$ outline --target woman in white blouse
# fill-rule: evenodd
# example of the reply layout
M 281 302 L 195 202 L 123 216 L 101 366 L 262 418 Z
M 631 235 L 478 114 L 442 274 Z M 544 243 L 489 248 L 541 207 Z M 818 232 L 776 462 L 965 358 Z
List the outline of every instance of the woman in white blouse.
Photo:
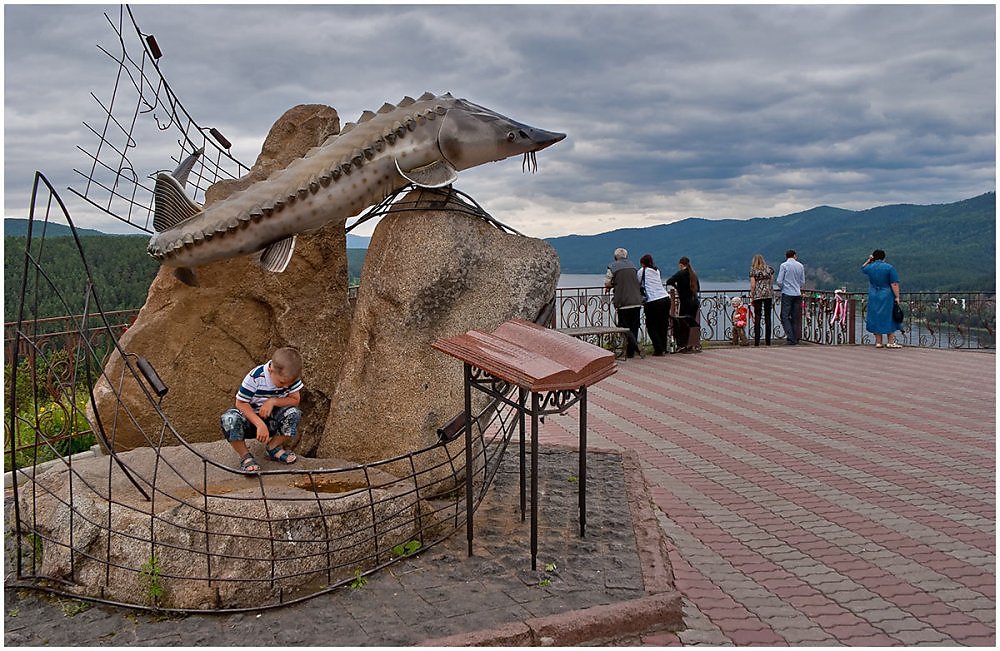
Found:
M 654 349 L 653 356 L 663 356 L 667 350 L 670 301 L 658 270 L 650 254 L 644 254 L 640 260 L 641 267 L 637 272 L 645 300 L 643 306 L 645 314 L 646 329 Z

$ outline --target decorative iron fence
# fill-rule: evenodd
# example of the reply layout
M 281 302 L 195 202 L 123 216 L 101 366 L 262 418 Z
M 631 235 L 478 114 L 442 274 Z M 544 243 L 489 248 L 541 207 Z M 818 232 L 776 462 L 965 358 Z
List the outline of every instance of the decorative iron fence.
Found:
M 920 347 L 964 349 L 995 349 L 996 295 L 991 292 L 923 292 L 901 294 L 905 315 L 904 330 L 896 339 L 904 345 Z M 837 293 L 829 291 L 810 291 L 803 295 L 801 340 L 809 342 L 830 345 L 874 343 L 873 336 L 864 329 L 867 310 L 867 293 Z M 601 287 L 570 287 L 556 289 L 554 328 L 603 327 L 615 325 L 616 317 L 610 298 Z M 700 293 L 702 341 L 721 343 L 731 341 L 733 333 L 731 298 L 740 297 L 746 305 L 750 300 L 745 292 L 730 290 L 708 290 Z M 776 296 L 772 307 L 772 339 L 784 338 L 780 317 L 780 296 Z M 643 314 L 639 343 L 648 343 Z M 752 317 L 746 331 L 752 336 Z
M 512 435 L 522 422 L 507 402 L 484 403 L 473 410 L 473 465 L 467 465 L 464 448 L 445 424 L 438 440 L 423 449 L 373 463 L 328 468 L 304 458 L 292 469 L 266 470 L 249 476 L 214 460 L 203 444 L 191 444 L 173 426 L 159 405 L 166 390 L 146 361 L 121 346 L 119 336 L 130 314 L 102 312 L 75 228 L 61 199 L 43 175 L 36 173 L 22 279 L 16 321 L 5 327 L 5 463 L 12 476 L 13 571 L 4 577 L 7 587 L 26 587 L 116 605 L 171 611 L 225 612 L 263 609 L 296 602 L 343 586 L 443 540 L 465 524 L 467 509 L 476 509 L 490 487 Z M 59 220 L 70 228 L 89 278 L 80 296 L 60 292 L 39 253 L 44 249 L 44 224 Z M 39 298 L 53 293 L 76 317 L 38 318 Z M 127 423 L 139 432 L 144 445 L 126 453 L 115 451 L 116 430 Z M 114 413 L 101 415 L 95 396 L 97 383 L 116 398 Z M 96 439 L 106 454 L 89 460 L 72 456 L 80 443 L 87 449 Z M 119 373 L 109 377 L 103 362 L 111 349 L 126 361 Z M 474 487 L 471 505 L 458 489 L 469 477 Z M 140 397 L 139 403 L 122 400 L 125 392 Z M 176 439 L 179 445 L 161 445 L 166 438 Z

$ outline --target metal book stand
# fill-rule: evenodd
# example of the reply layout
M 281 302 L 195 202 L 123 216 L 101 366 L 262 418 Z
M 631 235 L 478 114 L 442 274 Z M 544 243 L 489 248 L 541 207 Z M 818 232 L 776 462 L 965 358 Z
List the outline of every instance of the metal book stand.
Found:
M 530 472 L 531 512 L 530 550 L 532 571 L 537 569 L 538 473 L 538 427 L 540 416 L 564 412 L 575 404 L 580 403 L 579 428 L 579 473 L 578 484 L 580 536 L 585 537 L 586 520 L 587 387 L 615 373 L 617 369 L 613 353 L 559 332 L 522 320 L 513 320 L 503 323 L 490 334 L 472 330 L 465 334 L 436 341 L 432 347 L 464 362 L 464 420 L 466 467 L 472 467 L 473 429 L 472 388 L 514 409 L 518 417 L 520 463 L 520 508 L 522 522 L 526 512 L 525 459 L 525 417 L 531 418 L 531 468 Z M 473 515 L 473 487 L 471 478 L 466 476 L 466 527 L 469 557 L 471 556 L 474 536 Z M 517 402 L 509 398 L 515 385 L 518 390 Z

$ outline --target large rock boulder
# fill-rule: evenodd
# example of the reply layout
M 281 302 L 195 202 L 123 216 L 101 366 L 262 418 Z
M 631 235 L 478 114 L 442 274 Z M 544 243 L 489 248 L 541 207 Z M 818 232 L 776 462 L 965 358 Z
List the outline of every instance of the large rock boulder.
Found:
M 133 325 L 119 340 L 125 351 L 148 358 L 170 390 L 159 406 L 178 433 L 191 442 L 219 440 L 218 416 L 233 403 L 236 390 L 246 371 L 267 360 L 275 348 L 293 345 L 303 354 L 305 386 L 299 450 L 315 449 L 326 416 L 350 322 L 344 224 L 341 220 L 298 239 L 294 258 L 282 275 L 263 271 L 247 257 L 225 260 L 197 268 L 198 287 L 187 286 L 176 279 L 171 268 L 162 267 L 151 286 L 146 302 Z M 339 131 L 339 118 L 333 108 L 311 105 L 292 108 L 276 122 L 254 167 L 244 179 L 217 183 L 207 192 L 208 203 L 218 201 L 283 167 Z M 105 374 L 95 388 L 98 412 L 116 450 L 159 444 L 163 422 L 134 378 L 123 370 L 123 359 L 115 352 L 105 366 Z M 167 429 L 162 443 L 176 443 Z
M 542 240 L 506 233 L 473 214 L 469 206 L 438 191 L 412 191 L 384 217 L 372 236 L 352 321 L 343 220 L 331 222 L 314 234 L 300 235 L 293 260 L 281 275 L 263 271 L 245 256 L 197 268 L 198 286 L 183 285 L 168 267 L 161 268 L 135 323 L 119 340 L 125 352 L 148 358 L 170 390 L 159 405 L 163 415 L 150 408 L 148 393 L 117 353 L 112 355 L 95 390 L 98 415 L 116 450 L 175 443 L 174 431 L 189 442 L 219 441 L 218 415 L 232 405 L 239 382 L 250 368 L 267 360 L 275 347 L 294 346 L 304 354 L 303 417 L 296 449 L 300 454 L 342 457 L 357 462 L 370 462 L 413 452 L 434 443 L 439 428 L 463 409 L 461 364 L 429 347 L 434 340 L 476 329 L 491 330 L 509 318 L 533 319 L 553 294 L 559 274 L 558 254 Z M 209 189 L 207 203 L 218 201 L 285 166 L 334 134 L 340 125 L 334 110 L 327 107 L 301 106 L 290 110 L 275 124 L 253 169 L 242 180 L 217 183 Z M 452 449 L 426 463 L 443 465 L 445 475 L 451 472 Z
M 426 533 L 435 532 L 435 509 L 420 502 L 412 484 L 375 469 L 351 470 L 352 464 L 336 459 L 302 459 L 296 466 L 306 474 L 239 475 L 229 470 L 236 458 L 226 442 L 220 441 L 187 447 L 173 446 L 156 451 L 148 447 L 119 454 L 122 463 L 152 499 L 147 501 L 119 466 L 105 457 L 76 460 L 71 469 L 61 464 L 35 477 L 36 490 L 20 492 L 22 512 L 33 514 L 34 543 L 24 546 L 34 553 L 39 575 L 66 581 L 62 588 L 77 595 L 161 608 L 208 609 L 266 606 L 310 594 L 390 559 L 392 547 L 420 537 L 418 522 Z M 281 465 L 262 458 L 263 470 L 281 470 Z M 156 491 L 152 491 L 148 482 L 156 476 Z
M 543 240 L 505 233 L 481 218 L 470 216 L 469 206 L 453 198 L 446 200 L 440 192 L 415 190 L 399 201 L 375 229 L 367 253 L 345 357 L 318 453 L 322 456 L 336 456 L 367 463 L 422 449 L 437 440 L 437 429 L 464 409 L 462 363 L 431 348 L 433 341 L 476 329 L 490 331 L 511 318 L 533 319 L 553 296 L 560 272 L 557 253 Z

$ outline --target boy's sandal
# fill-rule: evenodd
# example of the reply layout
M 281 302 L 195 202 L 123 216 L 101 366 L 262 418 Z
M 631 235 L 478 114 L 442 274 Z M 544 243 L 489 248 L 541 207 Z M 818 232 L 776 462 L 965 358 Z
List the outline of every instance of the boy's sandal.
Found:
M 897 343 L 893 342 L 894 343 L 889 343 L 885 346 L 886 348 L 895 349 L 899 349 L 903 347 L 903 346 Z
M 280 446 L 275 448 L 266 450 L 268 455 L 273 461 L 281 462 L 287 464 L 292 464 L 297 461 L 297 457 L 294 452 L 282 449 Z
M 876 343 L 875 346 L 877 348 L 882 348 L 883 346 L 884 345 L 880 343 Z
M 246 472 L 259 472 L 261 469 L 260 465 L 258 464 L 252 454 L 248 453 L 240 459 L 240 470 Z

